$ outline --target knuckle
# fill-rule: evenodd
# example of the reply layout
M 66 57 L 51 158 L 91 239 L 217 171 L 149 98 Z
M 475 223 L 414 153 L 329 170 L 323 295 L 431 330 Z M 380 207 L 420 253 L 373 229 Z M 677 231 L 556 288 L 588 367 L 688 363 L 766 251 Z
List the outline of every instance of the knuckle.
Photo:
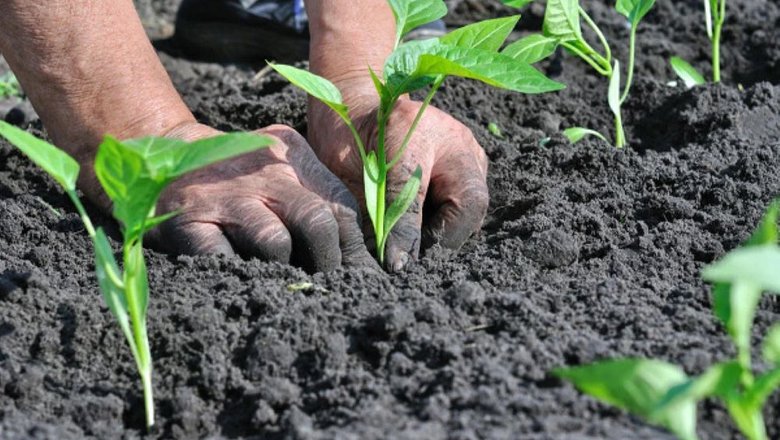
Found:
M 488 209 L 490 201 L 488 191 L 486 187 L 482 185 L 474 185 L 469 188 L 463 198 L 462 205 L 463 206 L 470 211 L 478 214 L 483 218 Z
M 323 201 L 303 200 L 302 198 L 299 205 L 301 207 L 296 216 L 301 227 L 305 232 L 313 237 L 328 237 L 338 235 L 338 224 L 327 203 Z
M 256 133 L 273 136 L 289 147 L 295 147 L 306 143 L 305 138 L 294 129 L 288 126 L 280 124 L 275 124 L 256 131 Z

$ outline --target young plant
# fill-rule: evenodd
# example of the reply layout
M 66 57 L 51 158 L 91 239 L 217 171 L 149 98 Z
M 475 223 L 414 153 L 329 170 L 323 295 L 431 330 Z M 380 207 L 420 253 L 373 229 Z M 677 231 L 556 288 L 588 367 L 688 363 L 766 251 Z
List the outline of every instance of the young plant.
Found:
M 116 319 L 127 340 L 141 379 L 147 427 L 154 425 L 154 413 L 152 379 L 152 359 L 148 340 L 146 315 L 149 293 L 147 274 L 142 245 L 144 233 L 177 214 L 155 215 L 155 206 L 158 198 L 165 187 L 179 176 L 210 164 L 261 148 L 272 143 L 269 138 L 248 134 L 229 134 L 189 143 L 175 139 L 155 138 L 122 141 L 106 136 L 97 153 L 94 169 L 102 187 L 113 203 L 113 214 L 122 227 L 123 244 L 122 251 L 123 270 L 120 270 L 104 230 L 94 227 L 76 192 L 76 182 L 81 168 L 74 159 L 58 148 L 24 131 L 0 120 L 0 134 L 56 180 L 74 204 L 95 247 L 95 269 L 100 289 L 108 307 Z
M 726 18 L 726 0 L 703 0 L 704 6 L 705 25 L 708 36 L 711 42 L 712 72 L 712 79 L 715 84 L 721 81 L 720 44 L 722 28 Z M 686 61 L 678 57 L 671 57 L 670 63 L 674 71 L 685 83 L 688 88 L 705 83 L 704 77 L 690 64 Z
M 739 430 L 750 440 L 766 440 L 767 435 L 761 410 L 768 398 L 780 385 L 780 323 L 776 323 L 764 338 L 762 353 L 765 363 L 770 366 L 766 372 L 755 374 L 752 367 L 750 340 L 755 312 L 763 291 L 780 292 L 780 248 L 778 244 L 778 203 L 771 206 L 757 230 L 742 247 L 729 253 L 719 261 L 704 269 L 702 278 L 713 283 L 713 311 L 724 325 L 736 347 L 737 357 L 715 364 L 698 377 L 689 378 L 679 366 L 653 359 L 627 359 L 609 360 L 589 365 L 555 370 L 556 375 L 573 383 L 582 391 L 602 401 L 619 407 L 644 418 L 649 422 L 667 428 L 680 438 L 687 440 L 696 439 L 696 404 L 706 398 L 717 398 L 724 403 Z
M 4 99 L 10 97 L 19 96 L 21 93 L 18 82 L 14 74 L 9 72 L 0 76 L 0 99 Z
M 438 89 L 448 76 L 469 78 L 497 87 L 524 93 L 541 93 L 563 89 L 563 85 L 549 79 L 527 63 L 498 52 L 518 21 L 518 16 L 483 21 L 456 30 L 440 38 L 402 43 L 403 36 L 416 27 L 440 18 L 446 14 L 447 10 L 444 0 L 389 0 L 396 22 L 395 50 L 386 61 L 381 78 L 368 67 L 365 74 L 372 79 L 380 99 L 377 115 L 377 137 L 374 141 L 375 149 L 369 152 L 365 146 L 371 144 L 370 139 L 362 139 L 349 115 L 349 109 L 337 87 L 327 80 L 310 72 L 286 65 L 270 64 L 274 69 L 292 83 L 330 107 L 344 122 L 351 131 L 363 164 L 366 207 L 375 233 L 377 258 L 383 263 L 386 242 L 393 227 L 416 198 L 422 178 L 422 169 L 418 166 L 395 200 L 386 201 L 387 173 L 399 163 L 424 113 Z M 428 86 L 430 89 L 403 140 L 392 157 L 388 157 L 389 146 L 386 137 L 388 121 L 398 100 L 404 95 Z
M 630 24 L 629 53 L 626 81 L 621 93 L 620 63 L 612 58 L 612 51 L 603 33 L 577 0 L 547 0 L 542 33 L 529 35 L 508 46 L 503 53 L 521 61 L 532 63 L 539 61 L 553 54 L 559 45 L 587 63 L 598 73 L 608 79 L 609 83 L 607 101 L 614 116 L 615 126 L 614 144 L 618 148 L 622 148 L 626 144 L 621 107 L 628 97 L 633 82 L 636 48 L 636 34 L 639 23 L 654 5 L 655 0 L 617 0 L 616 11 L 627 18 Z M 564 134 L 574 143 L 589 135 L 597 135 L 596 131 L 580 127 L 564 130 Z M 585 39 L 582 33 L 581 22 L 585 23 L 596 35 L 603 49 L 603 54 L 592 47 Z M 515 5 L 518 0 L 505 0 L 504 4 Z M 519 4 L 530 3 L 530 0 Z M 605 139 L 601 134 L 598 138 Z

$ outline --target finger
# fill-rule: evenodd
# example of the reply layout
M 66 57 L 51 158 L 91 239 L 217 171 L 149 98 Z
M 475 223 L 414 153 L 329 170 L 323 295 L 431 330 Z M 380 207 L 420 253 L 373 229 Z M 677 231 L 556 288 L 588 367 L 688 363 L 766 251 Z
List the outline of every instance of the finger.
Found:
M 305 188 L 314 193 L 328 203 L 338 226 L 342 264 L 349 266 L 358 266 L 379 269 L 376 261 L 367 250 L 361 228 L 359 206 L 353 196 L 340 180 L 321 163 L 303 137 L 293 130 L 282 126 L 271 126 L 262 132 L 278 136 L 289 148 L 289 153 L 295 156 L 289 161 L 295 169 L 298 179 Z
M 449 151 L 437 161 L 433 168 L 428 198 L 434 212 L 423 230 L 423 246 L 428 247 L 437 243 L 445 248 L 457 250 L 476 232 L 480 229 L 489 205 L 488 189 L 486 180 L 487 160 L 481 147 L 472 139 L 469 148 L 459 149 Z
M 265 261 L 276 261 L 289 264 L 292 252 L 292 238 L 281 220 L 259 200 L 253 200 L 246 199 L 231 203 L 227 209 L 230 214 L 231 222 L 223 225 L 224 230 L 235 250 L 245 258 L 255 257 Z
M 427 177 L 424 172 L 420 187 L 414 201 L 392 229 L 386 241 L 385 254 L 385 267 L 391 272 L 398 272 L 410 262 L 418 259 L 421 243 L 421 233 L 423 206 L 427 190 Z M 414 170 L 403 164 L 398 164 L 388 175 L 386 206 L 389 207 L 398 196 Z
M 318 196 L 291 179 L 281 178 L 270 183 L 266 204 L 282 221 L 291 235 L 293 244 L 292 260 L 309 271 L 318 272 L 327 272 L 340 266 L 342 261 L 339 237 L 339 226 L 328 204 Z
M 175 217 L 159 227 L 158 240 L 165 250 L 172 253 L 192 255 L 207 254 L 215 254 L 234 255 L 235 253 L 230 243 L 218 225 L 211 223 L 194 221 L 190 222 L 179 220 Z

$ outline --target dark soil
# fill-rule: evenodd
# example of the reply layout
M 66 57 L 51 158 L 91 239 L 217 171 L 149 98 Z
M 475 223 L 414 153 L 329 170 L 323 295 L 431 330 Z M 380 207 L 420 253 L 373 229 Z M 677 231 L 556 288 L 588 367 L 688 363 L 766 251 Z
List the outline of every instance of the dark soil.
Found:
M 665 59 L 678 53 L 706 70 L 708 53 L 698 1 L 660 1 L 641 30 L 636 86 L 625 110 L 631 147 L 622 152 L 592 139 L 572 147 L 560 135 L 560 129 L 579 124 L 609 132 L 611 122 L 604 99 L 606 83 L 567 55 L 542 67 L 571 87 L 557 95 L 525 96 L 493 90 L 468 82 L 449 81 L 435 101 L 472 128 L 490 156 L 491 209 L 481 234 L 452 257 L 433 249 L 401 275 L 387 276 L 353 270 L 311 275 L 286 265 L 212 257 L 169 257 L 149 251 L 152 293 L 150 319 L 159 427 L 151 438 L 390 439 L 659 439 L 668 434 L 584 396 L 549 374 L 550 369 L 618 356 L 652 356 L 681 364 L 691 375 L 732 354 L 731 344 L 712 315 L 709 288 L 698 279 L 700 269 L 745 239 L 772 198 L 780 195 L 780 34 L 780 8 L 775 1 L 730 0 L 731 15 L 724 34 L 724 85 L 685 90 L 666 85 L 673 78 Z M 0 141 L 0 439 L 135 438 L 142 435 L 142 406 L 134 365 L 119 329 L 103 304 L 92 271 L 92 247 L 68 201 L 49 179 L 6 144 Z M 256 67 L 195 63 L 161 54 L 177 86 L 199 119 L 222 128 L 249 129 L 280 121 L 305 129 L 305 97 L 272 74 L 255 81 Z M 738 437 L 723 407 L 709 401 L 701 405 L 699 431 L 704 440 Z M 495 2 L 454 2 L 451 24 L 510 12 Z M 622 20 L 601 2 L 587 2 L 595 19 L 617 44 L 628 36 Z M 144 2 L 139 4 L 148 26 L 170 26 L 176 2 Z M 780 320 L 780 305 L 767 297 L 757 314 L 756 343 L 770 323 Z M 780 438 L 780 398 L 774 396 L 765 412 L 770 438 Z M 524 29 L 539 28 L 541 9 L 535 4 L 523 15 Z M 500 125 L 505 139 L 493 138 L 485 128 L 490 121 Z M 291 291 L 288 285 L 310 282 L 310 289 Z M 614 44 L 619 56 L 625 60 L 625 45 Z M 149 28 L 152 35 L 167 34 L 160 28 Z

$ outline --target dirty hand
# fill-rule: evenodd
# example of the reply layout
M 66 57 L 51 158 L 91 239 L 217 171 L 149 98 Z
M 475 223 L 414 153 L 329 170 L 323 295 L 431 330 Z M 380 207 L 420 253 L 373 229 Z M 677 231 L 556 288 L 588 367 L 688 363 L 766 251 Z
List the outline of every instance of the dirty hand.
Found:
M 468 128 L 447 114 L 433 107 L 428 107 L 402 159 L 388 174 L 387 203 L 395 199 L 413 171 L 419 165 L 423 172 L 421 185 L 416 200 L 393 229 L 387 242 L 386 257 L 387 270 L 398 271 L 408 262 L 418 258 L 421 245 L 427 247 L 437 243 L 448 249 L 458 249 L 475 232 L 479 230 L 486 214 L 489 200 L 486 180 L 487 160 L 484 152 Z M 309 114 L 309 139 L 320 160 L 343 181 L 364 206 L 361 160 L 351 134 L 337 115 L 319 102 L 311 100 Z M 363 138 L 373 140 L 366 147 L 371 151 L 376 135 L 376 110 L 378 106 L 376 93 L 372 90 L 353 98 L 344 97 L 350 106 L 352 117 Z M 388 157 L 393 158 L 422 104 L 403 97 L 398 103 L 389 121 L 387 137 Z M 364 214 L 364 230 L 371 248 L 373 241 L 370 223 Z
M 376 264 L 365 247 L 359 225 L 357 205 L 353 197 L 337 178 L 321 164 L 303 137 L 290 128 L 278 125 L 262 129 L 258 133 L 273 137 L 277 142 L 270 147 L 210 166 L 182 177 L 166 188 L 157 205 L 157 212 L 162 213 L 177 210 L 181 213 L 148 234 L 151 243 L 171 252 L 196 254 L 207 253 L 240 254 L 244 256 L 284 262 L 292 260 L 310 270 L 327 271 L 343 264 L 369 266 Z M 181 138 L 189 141 L 218 134 L 217 130 L 195 123 L 177 128 L 168 136 Z

